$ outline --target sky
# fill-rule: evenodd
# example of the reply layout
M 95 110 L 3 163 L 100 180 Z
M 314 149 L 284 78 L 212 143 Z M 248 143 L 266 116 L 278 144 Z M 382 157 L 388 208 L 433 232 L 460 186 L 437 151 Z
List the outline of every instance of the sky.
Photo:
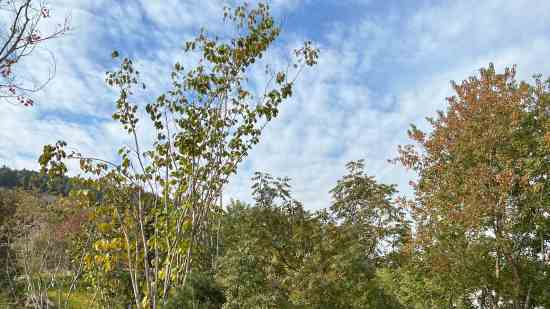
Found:
M 381 182 L 397 184 L 401 194 L 410 195 L 409 180 L 414 179 L 414 174 L 386 161 L 397 156 L 397 146 L 408 143 L 406 132 L 411 123 L 428 130 L 426 118 L 445 108 L 445 97 L 452 94 L 450 80 L 461 81 L 492 62 L 499 72 L 506 66 L 517 65 L 519 79 L 529 80 L 534 73 L 550 76 L 550 66 L 544 62 L 550 54 L 550 1 L 538 0 L 460 1 L 278 0 L 271 0 L 272 13 L 284 30 L 265 61 L 277 64 L 284 63 L 286 52 L 298 42 L 311 39 L 320 50 L 319 64 L 299 76 L 293 98 L 281 106 L 280 115 L 265 128 L 260 142 L 250 153 L 224 192 L 224 199 L 250 200 L 250 178 L 255 171 L 268 172 L 275 176 L 290 176 L 294 196 L 310 210 L 330 206 L 330 190 L 345 173 L 345 163 L 351 160 L 365 159 L 368 173 Z M 117 149 L 126 142 L 117 123 L 111 119 L 116 94 L 104 84 L 105 72 L 114 68 L 110 53 L 115 50 L 134 59 L 150 91 L 143 99 L 145 103 L 166 89 L 171 66 L 177 61 L 187 64 L 193 61 L 183 53 L 183 43 L 195 36 L 202 27 L 213 33 L 224 34 L 223 7 L 241 2 L 216 0 L 122 0 L 118 1 L 50 0 L 51 25 L 70 15 L 72 30 L 63 38 L 50 41 L 17 69 L 17 73 L 32 82 L 43 80 L 52 64 L 50 54 L 55 56 L 56 77 L 35 97 L 36 105 L 31 108 L 3 103 L 0 112 L 0 164 L 15 168 L 39 169 L 37 161 L 43 145 L 63 140 L 82 153 L 115 160 Z

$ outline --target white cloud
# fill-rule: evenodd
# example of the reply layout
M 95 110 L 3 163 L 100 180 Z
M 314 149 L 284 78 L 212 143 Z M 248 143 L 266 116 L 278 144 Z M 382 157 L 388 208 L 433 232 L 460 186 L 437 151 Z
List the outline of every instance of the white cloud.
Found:
M 530 74 L 541 71 L 541 59 L 548 55 L 550 42 L 546 35 L 550 29 L 549 9 L 541 9 L 549 3 L 497 2 L 456 2 L 451 5 L 427 8 L 411 16 L 402 16 L 405 20 L 388 18 L 387 22 L 367 16 L 357 25 L 335 25 L 327 35 L 327 41 L 322 51 L 320 64 L 313 71 L 299 80 L 299 89 L 293 102 L 283 107 L 282 116 L 269 126 L 260 145 L 253 151 L 245 166 L 230 189 L 231 194 L 245 200 L 250 200 L 249 182 L 245 179 L 253 170 L 264 170 L 280 176 L 292 177 L 297 197 L 306 203 L 306 207 L 319 208 L 328 206 L 330 199 L 328 191 L 344 173 L 344 165 L 347 161 L 366 158 L 368 172 L 377 176 L 381 182 L 396 183 L 404 194 L 411 194 L 408 182 L 415 175 L 385 161 L 396 156 L 397 145 L 408 143 L 406 131 L 410 123 L 416 123 L 427 129 L 426 117 L 445 107 L 445 97 L 451 94 L 449 81 L 465 79 L 490 62 L 495 62 L 498 69 L 518 63 L 520 78 L 528 78 Z M 390 62 L 395 64 L 382 79 L 390 86 L 384 95 L 372 95 L 377 89 L 359 76 L 368 76 Z M 396 100 L 394 108 L 384 108 L 384 97 Z M 399 70 L 402 64 L 414 77 L 403 76 Z
M 505 65 L 518 64 L 521 78 L 526 78 L 537 72 L 549 75 L 541 65 L 550 51 L 550 3 L 545 1 L 459 1 L 420 9 L 409 15 L 399 11 L 388 17 L 371 16 L 371 10 L 365 9 L 364 17 L 354 24 L 331 24 L 318 29 L 331 29 L 321 35 L 321 58 L 318 66 L 305 72 L 298 81 L 294 98 L 282 106 L 281 113 L 267 128 L 260 143 L 252 152 L 224 195 L 250 201 L 249 178 L 254 171 L 268 171 L 275 175 L 292 177 L 296 196 L 309 208 L 327 207 L 330 199 L 328 192 L 342 175 L 346 161 L 367 158 L 367 170 L 385 183 L 398 183 L 404 192 L 409 192 L 406 184 L 413 175 L 385 161 L 396 156 L 396 146 L 407 142 L 406 129 L 413 122 L 425 127 L 424 117 L 433 115 L 435 110 L 444 108 L 444 97 L 450 93 L 449 81 L 464 79 L 492 61 L 501 69 Z M 112 158 L 116 148 L 125 141 L 115 123 L 109 119 L 115 94 L 106 88 L 103 81 L 105 71 L 110 69 L 109 54 L 113 48 L 123 47 L 122 53 L 138 57 L 138 63 L 150 89 L 164 89 L 170 66 L 177 58 L 186 64 L 193 61 L 182 56 L 181 45 L 202 25 L 214 31 L 222 31 L 220 2 L 150 1 L 132 2 L 56 0 L 51 3 L 58 15 L 72 14 L 74 32 L 61 40 L 52 42 L 47 46 L 57 57 L 57 77 L 39 97 L 39 106 L 31 109 L 6 104 L 0 116 L 0 163 L 16 167 L 37 168 L 36 160 L 44 144 L 63 139 L 87 153 Z M 270 60 L 282 65 L 290 46 L 302 40 L 292 29 L 285 29 L 283 43 L 272 52 Z M 274 0 L 272 6 L 279 17 L 292 12 L 308 1 L 288 0 Z M 43 77 L 48 66 L 46 62 L 28 62 L 26 69 L 37 79 Z

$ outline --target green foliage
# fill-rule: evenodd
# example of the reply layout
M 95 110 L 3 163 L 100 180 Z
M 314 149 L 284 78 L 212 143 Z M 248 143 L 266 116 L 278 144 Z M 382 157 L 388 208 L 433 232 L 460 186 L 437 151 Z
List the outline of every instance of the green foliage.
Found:
M 389 203 L 394 187 L 377 184 L 372 177 L 365 175 L 362 164 L 350 163 L 350 174 L 340 181 L 335 189 L 335 201 L 330 210 L 313 213 L 304 210 L 301 204 L 292 198 L 287 178 L 274 178 L 267 174 L 256 173 L 253 188 L 256 202 L 253 207 L 236 202 L 229 206 L 222 225 L 224 250 L 218 266 L 218 278 L 225 288 L 227 300 L 225 308 L 362 308 L 402 308 L 379 284 L 375 274 L 378 265 L 388 258 L 377 248 L 386 237 L 392 238 L 393 230 L 389 227 L 386 232 L 373 232 L 379 221 L 371 222 L 366 215 L 380 211 L 387 222 L 393 221 L 396 211 Z M 349 190 L 354 192 L 353 199 L 347 199 Z
M 220 309 L 225 302 L 224 290 L 216 283 L 214 278 L 211 274 L 194 272 L 189 275 L 188 282 L 183 289 L 176 291 L 164 308 L 169 309 L 192 309 L 196 308 L 205 309 Z

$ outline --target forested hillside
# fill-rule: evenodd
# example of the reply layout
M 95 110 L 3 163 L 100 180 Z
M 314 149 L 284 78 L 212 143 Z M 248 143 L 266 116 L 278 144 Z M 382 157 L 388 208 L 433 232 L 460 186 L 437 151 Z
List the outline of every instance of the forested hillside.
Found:
M 36 190 L 40 192 L 56 194 L 62 194 L 67 195 L 71 188 L 68 178 L 64 178 L 48 179 L 48 177 L 36 171 L 11 169 L 6 166 L 0 167 L 0 188 L 11 189 L 15 188 L 29 190 Z
M 308 40 L 293 50 L 290 64 L 252 71 L 282 33 L 279 24 L 275 21 L 267 4 L 226 7 L 224 19 L 233 36 L 211 34 L 204 30 L 184 46 L 194 65 L 174 63 L 170 73 L 171 85 L 163 92 L 153 88 L 156 100 L 146 101 L 136 93 L 149 90 L 133 58 L 112 52 L 113 69 L 105 73 L 106 84 L 117 94 L 112 117 L 127 134 L 115 160 L 87 155 L 63 141 L 43 146 L 39 171 L 17 170 L 5 166 L 0 168 L 0 305 L 9 308 L 378 308 L 414 309 L 427 308 L 550 308 L 550 80 L 538 75 L 527 81 L 518 81 L 514 65 L 499 73 L 493 63 L 451 85 L 454 93 L 446 99 L 445 109 L 428 116 L 428 129 L 412 124 L 408 132 L 410 144 L 400 146 L 387 162 L 415 172 L 410 196 L 401 195 L 394 183 L 383 183 L 369 172 L 369 161 L 360 159 L 346 163 L 345 172 L 326 193 L 331 201 L 317 211 L 293 194 L 291 180 L 275 171 L 258 171 L 253 175 L 250 202 L 222 199 L 231 177 L 262 138 L 265 126 L 276 119 L 292 96 L 303 72 L 313 72 L 324 54 Z M 251 71 L 269 81 L 260 92 L 251 78 Z M 142 132 L 153 132 L 152 140 Z

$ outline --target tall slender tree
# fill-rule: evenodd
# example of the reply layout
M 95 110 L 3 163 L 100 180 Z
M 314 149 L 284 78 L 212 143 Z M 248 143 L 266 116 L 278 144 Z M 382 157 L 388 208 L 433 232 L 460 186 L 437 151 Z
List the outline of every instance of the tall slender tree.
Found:
M 98 194 L 90 194 L 86 191 L 83 198 L 93 205 L 96 241 L 87 260 L 90 271 L 116 282 L 128 281 L 135 305 L 139 308 L 157 308 L 165 304 L 174 289 L 183 287 L 192 268 L 197 247 L 207 238 L 212 214 L 220 204 L 223 187 L 253 146 L 258 143 L 264 126 L 278 115 L 279 106 L 291 96 L 296 78 L 303 68 L 315 64 L 319 52 L 308 43 L 295 50 L 288 67 L 280 71 L 266 70 L 267 86 L 256 92 L 248 75 L 253 65 L 260 59 L 279 36 L 281 30 L 270 14 L 268 5 L 260 3 L 257 7 L 240 6 L 225 10 L 225 20 L 235 32 L 235 36 L 226 40 L 212 37 L 203 30 L 196 39 L 185 43 L 186 51 L 200 56 L 197 65 L 186 70 L 178 62 L 174 65 L 171 77 L 171 89 L 151 103 L 141 105 L 134 102 L 134 93 L 145 87 L 139 80 L 139 73 L 130 59 L 123 59 L 119 70 L 107 74 L 106 82 L 120 91 L 113 118 L 119 121 L 133 142 L 132 146 L 119 149 L 120 163 L 93 158 L 75 152 L 67 154 L 64 141 L 45 147 L 39 163 L 52 174 L 65 173 L 64 159 L 79 159 L 83 171 L 96 174 L 99 178 L 91 183 Z M 151 147 L 142 143 L 142 137 L 138 133 L 139 112 L 144 110 L 149 117 L 154 135 Z M 109 281 L 96 280 L 97 284 Z M 114 288 L 106 285 L 105 290 Z

